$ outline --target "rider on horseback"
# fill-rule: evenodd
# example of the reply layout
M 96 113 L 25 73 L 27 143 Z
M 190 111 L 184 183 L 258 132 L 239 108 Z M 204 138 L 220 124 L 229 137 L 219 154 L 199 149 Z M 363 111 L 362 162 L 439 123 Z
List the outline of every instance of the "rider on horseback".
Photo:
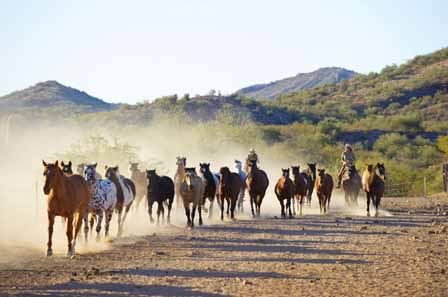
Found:
M 345 146 L 345 150 L 342 152 L 341 159 L 343 165 L 342 166 L 338 172 L 338 181 L 337 188 L 340 188 L 341 184 L 341 180 L 349 166 L 354 166 L 355 164 L 356 158 L 352 148 L 350 144 L 346 144 Z
M 254 149 L 252 147 L 249 151 L 249 153 L 246 159 L 245 166 L 245 171 L 248 172 L 250 162 L 255 162 L 258 166 L 259 162 L 259 158 Z

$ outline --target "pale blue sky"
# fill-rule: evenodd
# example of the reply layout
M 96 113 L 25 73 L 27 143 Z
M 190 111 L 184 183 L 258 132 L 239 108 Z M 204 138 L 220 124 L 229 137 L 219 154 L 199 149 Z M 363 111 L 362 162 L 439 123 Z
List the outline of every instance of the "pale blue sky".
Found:
M 424 54 L 448 46 L 448 1 L 341 1 L 235 1 L 187 0 L 169 1 L 50 1 L 0 0 L 0 65 L 2 73 L 0 95 L 30 86 L 40 81 L 55 80 L 109 101 L 135 102 L 175 93 L 202 94 L 213 88 L 227 94 L 251 84 L 266 82 L 327 66 L 338 66 L 364 73 L 378 71 L 388 64 L 404 62 L 418 54 Z

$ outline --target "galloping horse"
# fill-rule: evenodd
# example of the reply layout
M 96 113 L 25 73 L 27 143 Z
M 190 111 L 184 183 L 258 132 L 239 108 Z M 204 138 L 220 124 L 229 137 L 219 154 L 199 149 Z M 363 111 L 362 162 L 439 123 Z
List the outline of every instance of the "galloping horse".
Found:
M 367 165 L 362 178 L 363 188 L 366 193 L 367 199 L 367 216 L 370 216 L 370 199 L 374 205 L 375 209 L 375 217 L 377 217 L 381 199 L 384 195 L 386 175 L 386 171 L 383 163 L 377 163 L 375 167 L 372 165 Z M 378 175 L 376 172 L 378 169 Z
M 229 207 L 230 209 L 230 213 L 231 219 L 234 219 L 234 213 L 239 194 L 241 190 L 242 184 L 240 177 L 237 173 L 230 172 L 229 167 L 222 167 L 220 170 L 220 175 L 218 192 L 218 196 L 220 201 L 221 211 L 221 220 L 225 219 L 224 218 L 224 201 L 228 202 L 227 203 L 227 215 L 229 215 Z
M 129 168 L 130 178 L 133 182 L 135 184 L 136 190 L 135 205 L 135 210 L 137 211 L 141 202 L 146 194 L 147 188 L 147 180 L 145 172 L 138 169 L 138 163 L 129 162 Z
M 192 227 L 193 229 L 194 225 L 194 220 L 196 209 L 198 207 L 199 217 L 199 225 L 203 224 L 201 211 L 202 201 L 204 190 L 204 185 L 201 178 L 197 176 L 195 168 L 191 167 L 192 168 L 185 168 L 184 179 L 180 186 L 180 195 L 182 198 L 184 206 L 187 219 L 187 225 Z M 190 204 L 192 204 L 191 219 L 190 216 Z
M 261 206 L 262 201 L 264 197 L 269 184 L 269 179 L 265 172 L 257 167 L 256 160 L 249 163 L 248 173 L 246 180 L 246 184 L 250 197 L 251 209 L 253 217 L 260 216 Z M 256 213 L 254 210 L 254 205 L 255 203 Z
M 239 175 L 242 182 L 242 187 L 238 197 L 237 206 L 238 211 L 243 213 L 244 211 L 244 199 L 246 188 L 246 174 L 243 169 L 242 166 L 242 162 L 238 160 L 235 160 L 235 167 L 237 170 L 238 175 Z
M 318 173 L 315 185 L 315 189 L 318 197 L 320 209 L 321 214 L 322 213 L 326 213 L 329 211 L 329 207 L 333 188 L 334 187 L 334 183 L 332 178 L 330 174 L 325 173 L 325 169 L 318 169 Z
M 77 236 L 81 228 L 83 216 L 89 204 L 90 195 L 87 183 L 80 175 L 76 175 L 66 176 L 59 167 L 57 161 L 53 164 L 48 164 L 44 161 L 42 161 L 44 168 L 43 174 L 45 179 L 45 183 L 43 189 L 44 194 L 48 196 L 47 210 L 48 218 L 48 231 L 47 256 L 53 255 L 52 248 L 52 239 L 55 216 L 60 216 L 66 218 L 66 232 L 68 244 L 68 249 L 67 256 L 73 257 L 75 254 L 75 248 Z
M 90 230 L 93 230 L 94 216 L 97 218 L 97 224 L 96 228 L 97 236 L 97 240 L 100 237 L 101 227 L 103 216 L 105 216 L 105 236 L 107 237 L 109 233 L 110 222 L 117 202 L 117 189 L 114 183 L 107 179 L 98 179 L 96 169 L 98 163 L 86 165 L 85 174 L 85 178 L 89 186 L 91 197 L 88 208 L 84 216 L 84 228 L 85 240 L 87 241 L 89 229 L 88 219 L 88 215 L 92 214 L 90 221 Z
M 200 163 L 200 173 L 203 180 L 203 182 L 205 186 L 204 194 L 202 202 L 202 207 L 204 207 L 204 211 L 206 210 L 204 206 L 207 199 L 209 199 L 210 204 L 209 205 L 209 218 L 212 218 L 214 199 L 218 192 L 218 187 L 219 181 L 217 177 L 210 171 L 210 163 Z
M 120 236 L 122 235 L 124 223 L 130 208 L 135 198 L 136 191 L 134 183 L 131 180 L 120 175 L 118 166 L 112 167 L 105 166 L 106 171 L 105 176 L 114 183 L 117 189 L 117 200 L 116 209 L 118 217 L 118 231 L 117 235 Z M 122 219 L 123 208 L 125 212 Z
M 72 175 L 73 174 L 72 167 L 72 163 L 70 160 L 68 163 L 64 163 L 64 161 L 61 161 L 61 168 L 64 174 L 68 175 Z
M 293 183 L 289 176 L 289 168 L 287 169 L 282 169 L 282 175 L 278 181 L 275 187 L 275 193 L 281 205 L 281 215 L 282 217 L 286 217 L 285 207 L 284 202 L 285 199 L 286 201 L 286 207 L 289 212 L 289 217 L 292 217 L 291 204 L 291 199 L 293 199 L 294 194 L 293 187 Z
M 316 163 L 307 163 L 308 167 L 307 173 L 308 171 L 309 181 L 310 181 L 308 186 L 307 199 L 308 206 L 311 207 L 312 193 L 313 195 L 315 180 L 316 182 Z
M 159 224 L 159 218 L 162 214 L 162 223 L 164 219 L 164 211 L 163 202 L 166 201 L 168 207 L 167 222 L 170 223 L 170 216 L 173 202 L 174 198 L 174 184 L 171 178 L 165 176 L 161 176 L 157 175 L 156 170 L 148 170 L 146 171 L 148 183 L 147 188 L 147 195 L 148 211 L 151 223 L 155 222 L 152 217 L 152 207 L 154 202 L 157 202 L 158 206 L 157 213 L 157 224 Z
M 348 166 L 342 179 L 342 185 L 345 195 L 345 202 L 346 206 L 351 207 L 357 207 L 358 203 L 358 196 L 362 186 L 361 178 L 358 173 L 354 165 L 346 165 Z
M 299 215 L 302 215 L 302 210 L 303 204 L 307 195 L 308 190 L 310 181 L 308 175 L 300 172 L 300 166 L 291 166 L 292 170 L 293 178 L 293 192 L 295 200 L 296 198 Z
M 180 187 L 182 183 L 183 183 L 185 178 L 185 174 L 186 158 L 184 157 L 177 157 L 176 160 L 177 170 L 174 177 L 175 193 L 176 207 L 178 208 L 181 206 L 181 202 Z

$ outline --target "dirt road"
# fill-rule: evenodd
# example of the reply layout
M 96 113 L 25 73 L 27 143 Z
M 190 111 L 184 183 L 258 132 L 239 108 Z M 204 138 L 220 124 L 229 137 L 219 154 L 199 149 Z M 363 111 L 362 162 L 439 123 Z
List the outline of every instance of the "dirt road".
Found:
M 325 216 L 310 214 L 295 219 L 279 219 L 273 215 L 258 219 L 247 219 L 204 226 L 193 230 L 186 229 L 182 224 L 160 228 L 153 234 L 142 236 L 130 236 L 114 241 L 104 251 L 92 253 L 82 253 L 72 260 L 67 259 L 60 253 L 49 259 L 43 257 L 44 246 L 38 255 L 31 253 L 19 260 L 2 262 L 0 268 L 0 295 L 12 294 L 32 296 L 268 296 L 448 296 L 448 271 L 447 197 L 430 201 L 423 199 L 385 199 L 384 205 L 387 210 L 378 218 L 370 218 L 336 210 Z

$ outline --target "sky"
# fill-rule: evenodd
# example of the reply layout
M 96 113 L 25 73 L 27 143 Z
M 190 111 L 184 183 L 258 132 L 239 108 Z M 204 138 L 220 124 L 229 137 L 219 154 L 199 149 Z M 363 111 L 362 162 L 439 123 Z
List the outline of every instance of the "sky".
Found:
M 229 94 L 241 88 L 257 83 L 264 83 L 329 66 L 343 67 L 362 73 L 381 70 L 385 65 L 400 64 L 420 54 L 425 54 L 448 46 L 448 0 L 431 0 L 423 1 L 406 0 L 385 1 L 381 0 L 273 1 L 212 0 L 116 1 L 52 1 L 0 0 L 0 96 L 48 80 L 55 80 L 110 102 L 134 103 L 170 94 L 204 94 L 213 89 Z

